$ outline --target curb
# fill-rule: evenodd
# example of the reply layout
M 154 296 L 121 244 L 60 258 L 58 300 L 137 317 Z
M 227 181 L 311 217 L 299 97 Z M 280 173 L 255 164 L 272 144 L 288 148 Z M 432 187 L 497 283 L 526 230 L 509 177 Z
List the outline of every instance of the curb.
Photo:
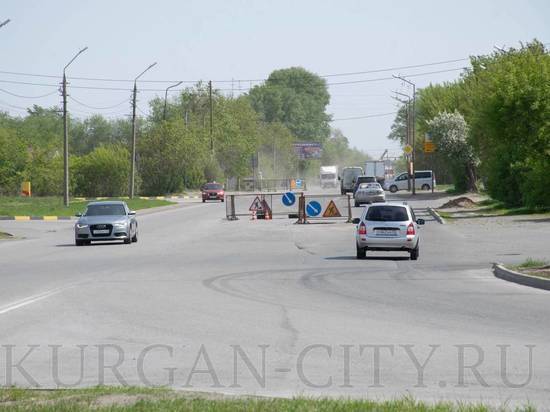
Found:
M 166 200 L 189 199 L 198 199 L 202 196 L 196 195 L 186 195 L 182 196 L 149 196 L 151 197 L 143 196 L 135 197 L 143 200 Z M 76 197 L 71 200 L 78 201 L 95 201 L 108 200 L 111 198 L 106 197 L 88 198 Z M 119 199 L 126 200 L 130 199 L 127 197 L 119 197 Z
M 49 221 L 68 220 L 72 220 L 74 218 L 70 216 L 29 216 L 19 215 L 17 216 L 0 216 L 0 220 L 4 220 L 4 221 L 8 220 L 23 221 L 34 221 L 38 220 Z
M 437 221 L 441 224 L 445 224 L 446 223 L 444 219 L 431 207 L 428 207 L 427 209 L 429 213 L 433 216 L 436 221 Z
M 523 285 L 546 290 L 550 290 L 550 280 L 545 279 L 516 272 L 506 268 L 500 263 L 493 263 L 493 272 L 495 277 L 508 281 Z

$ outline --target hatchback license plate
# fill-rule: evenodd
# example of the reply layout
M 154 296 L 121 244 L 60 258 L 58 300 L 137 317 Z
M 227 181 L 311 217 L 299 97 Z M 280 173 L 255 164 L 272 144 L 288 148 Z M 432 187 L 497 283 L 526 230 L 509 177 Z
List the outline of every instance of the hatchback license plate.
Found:
M 108 228 L 103 230 L 94 230 L 94 235 L 101 234 L 108 234 L 109 232 Z
M 376 234 L 378 235 L 385 236 L 395 236 L 397 235 L 397 231 L 395 230 L 376 230 Z

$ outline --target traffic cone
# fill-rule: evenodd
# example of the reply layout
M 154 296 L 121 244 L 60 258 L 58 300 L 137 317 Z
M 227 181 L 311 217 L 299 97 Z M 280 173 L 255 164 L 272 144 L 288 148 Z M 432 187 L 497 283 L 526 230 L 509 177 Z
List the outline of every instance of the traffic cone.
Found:
M 265 219 L 266 220 L 271 220 L 271 214 L 269 210 L 266 210 Z
M 254 209 L 252 212 L 252 216 L 251 220 L 257 220 L 256 212 Z

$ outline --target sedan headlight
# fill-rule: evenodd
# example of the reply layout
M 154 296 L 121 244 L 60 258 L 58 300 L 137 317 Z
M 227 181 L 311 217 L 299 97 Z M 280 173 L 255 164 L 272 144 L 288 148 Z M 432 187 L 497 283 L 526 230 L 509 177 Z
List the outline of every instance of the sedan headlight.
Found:
M 77 229 L 83 229 L 88 227 L 88 224 L 83 224 L 77 223 L 76 226 Z
M 116 228 L 126 228 L 127 224 L 128 223 L 123 222 L 125 223 L 114 223 L 113 227 L 114 226 Z

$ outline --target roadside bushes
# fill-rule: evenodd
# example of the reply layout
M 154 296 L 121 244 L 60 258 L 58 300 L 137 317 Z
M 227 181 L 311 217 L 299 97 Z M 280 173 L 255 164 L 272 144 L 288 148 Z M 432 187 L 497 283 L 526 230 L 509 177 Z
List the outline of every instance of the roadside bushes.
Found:
M 21 183 L 24 179 L 24 175 L 27 163 L 27 152 L 26 147 L 21 139 L 19 139 L 14 131 L 9 129 L 0 129 L 0 195 L 9 195 L 19 193 Z
M 81 157 L 75 158 L 72 172 L 75 186 L 74 191 L 75 195 L 79 196 L 98 197 L 113 197 L 127 195 L 128 191 L 130 170 L 130 153 L 126 148 L 119 145 L 107 145 L 95 148 L 93 151 Z

